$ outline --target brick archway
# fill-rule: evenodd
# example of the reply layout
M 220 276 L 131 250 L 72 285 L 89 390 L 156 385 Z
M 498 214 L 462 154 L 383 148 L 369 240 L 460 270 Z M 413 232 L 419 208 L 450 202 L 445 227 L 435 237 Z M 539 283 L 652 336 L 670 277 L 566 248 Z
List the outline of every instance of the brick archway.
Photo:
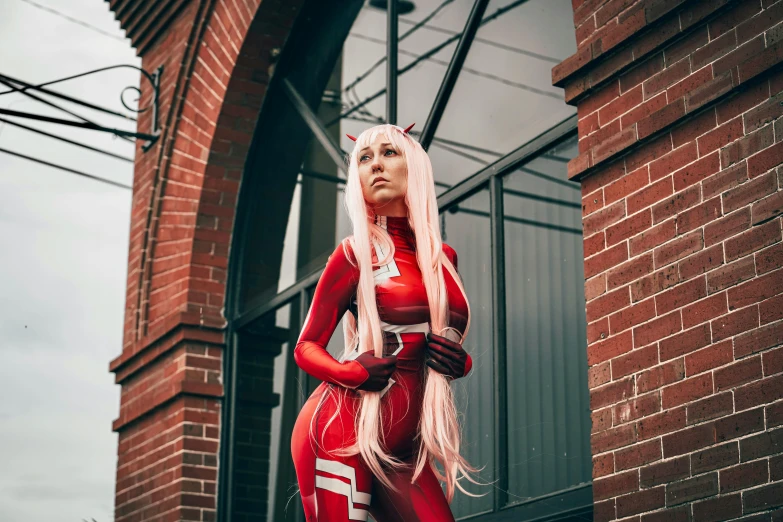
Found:
M 149 71 L 164 66 L 160 109 L 161 139 L 148 152 L 137 148 L 132 209 L 125 322 L 122 354 L 109 365 L 122 389 L 119 416 L 112 425 L 119 435 L 115 520 L 215 520 L 216 514 L 217 464 L 221 402 L 223 394 L 221 373 L 225 325 L 224 308 L 229 250 L 240 180 L 254 130 L 278 52 L 284 44 L 302 2 L 214 0 L 136 2 L 112 0 L 111 7 L 143 59 L 143 67 Z M 149 113 L 142 114 L 138 128 L 150 128 Z

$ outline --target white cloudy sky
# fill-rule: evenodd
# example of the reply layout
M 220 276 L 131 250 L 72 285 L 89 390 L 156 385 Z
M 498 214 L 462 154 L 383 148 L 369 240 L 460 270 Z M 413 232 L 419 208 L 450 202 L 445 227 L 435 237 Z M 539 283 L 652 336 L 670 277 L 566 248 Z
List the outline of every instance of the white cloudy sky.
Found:
M 0 153 L 0 415 L 0 520 L 34 522 L 95 520 L 101 522 L 112 520 L 117 438 L 110 426 L 119 411 L 119 389 L 108 370 L 108 362 L 120 353 L 121 347 L 131 196 L 130 191 Z M 0 74 L 38 84 L 113 64 L 141 65 L 106 3 L 100 0 L 0 0 Z M 132 164 L 118 160 L 0 123 L 0 147 L 126 184 L 131 182 Z M 138 72 L 126 69 L 70 81 L 51 88 L 111 109 L 122 110 L 119 95 L 126 86 L 138 84 Z M 27 121 L 23 123 L 132 158 L 135 149 L 130 144 L 106 134 Z M 0 107 L 66 118 L 70 117 L 17 94 L 0 95 Z M 116 118 L 73 106 L 68 108 L 107 126 L 130 126 Z M 54 9 L 108 33 L 102 34 L 37 7 L 33 3 Z

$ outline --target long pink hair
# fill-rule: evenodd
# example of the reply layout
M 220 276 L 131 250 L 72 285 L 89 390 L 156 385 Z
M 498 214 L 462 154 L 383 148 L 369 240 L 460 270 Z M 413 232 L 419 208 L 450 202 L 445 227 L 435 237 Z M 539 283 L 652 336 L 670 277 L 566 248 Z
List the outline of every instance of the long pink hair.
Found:
M 372 351 L 376 357 L 383 357 L 383 338 L 377 306 L 373 268 L 387 263 L 394 254 L 394 245 L 384 229 L 375 224 L 373 212 L 366 204 L 359 179 L 357 156 L 360 150 L 374 142 L 379 135 L 386 137 L 396 150 L 404 156 L 407 166 L 407 191 L 405 197 L 409 222 L 415 235 L 417 259 L 429 303 L 431 332 L 442 335 L 458 331 L 448 325 L 448 302 L 443 272 L 444 268 L 449 272 L 468 302 L 462 282 L 453 265 L 443 253 L 431 161 L 422 146 L 399 127 L 392 125 L 380 125 L 365 130 L 358 138 L 350 156 L 345 197 L 345 205 L 353 226 L 353 235 L 343 243 L 347 258 L 354 259 L 361 271 L 357 290 L 358 324 L 350 310 L 344 317 L 345 357 L 358 346 L 360 352 Z M 446 377 L 428 368 L 419 429 L 420 443 L 413 481 L 418 477 L 428 462 L 437 477 L 446 482 L 448 502 L 452 500 L 456 487 L 468 495 L 475 496 L 462 488 L 458 480 L 463 477 L 478 484 L 468 473 L 477 471 L 460 454 L 461 435 L 452 391 Z M 398 468 L 404 464 L 388 453 L 382 441 L 380 392 L 362 392 L 362 399 L 356 418 L 356 443 L 349 451 L 360 454 L 377 479 L 389 488 L 394 489 L 383 468 Z M 372 264 L 372 240 L 384 246 L 388 256 Z M 459 341 L 463 342 L 470 325 L 470 312 L 464 334 Z M 349 255 L 346 243 L 352 248 L 353 256 Z M 442 467 L 443 473 L 435 466 L 436 461 Z

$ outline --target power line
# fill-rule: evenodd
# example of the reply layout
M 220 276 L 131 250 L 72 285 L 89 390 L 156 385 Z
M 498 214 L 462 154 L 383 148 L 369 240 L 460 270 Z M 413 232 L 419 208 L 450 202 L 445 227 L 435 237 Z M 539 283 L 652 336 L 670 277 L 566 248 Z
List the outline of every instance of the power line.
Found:
M 438 142 L 449 145 L 468 150 L 497 157 L 499 158 L 505 155 L 499 152 L 487 149 L 466 143 L 439 137 L 433 137 L 433 143 Z M 361 122 L 375 125 L 384 123 L 384 121 L 375 115 L 371 115 L 373 119 L 361 118 L 350 116 L 344 118 L 347 120 Z M 420 132 L 412 130 L 410 133 L 415 136 L 420 135 Z
M 108 109 L 53 91 L 43 88 L 44 84 L 38 85 L 34 85 L 19 79 L 13 78 L 7 75 L 0 73 L 0 81 L 5 80 L 22 86 L 22 88 L 14 87 L 6 91 L 0 92 L 0 95 L 17 92 L 21 94 L 27 94 L 27 90 L 31 89 L 69 102 L 112 115 L 131 121 L 136 122 L 136 119 L 121 113 Z M 46 83 L 47 85 L 58 82 L 66 79 Z M 5 82 L 1 82 L 7 85 L 9 85 Z
M 444 7 L 455 0 L 445 0 L 440 4 L 434 10 L 417 23 L 408 31 L 398 38 L 398 42 L 402 41 L 422 27 L 442 10 Z M 387 56 L 384 54 L 381 58 L 372 65 L 368 70 L 361 74 L 352 82 L 348 86 L 343 89 L 343 92 L 347 92 L 361 82 L 379 66 L 387 60 Z
M 551 97 L 559 101 L 562 99 L 562 95 L 558 93 L 554 93 L 536 88 L 522 83 L 511 80 L 489 73 L 463 66 L 461 71 L 509 86 L 514 87 L 537 94 Z M 348 35 L 361 39 L 375 43 L 386 44 L 382 40 L 356 33 L 351 33 Z M 438 64 L 448 67 L 450 62 L 430 57 L 426 60 Z M 416 58 L 422 56 L 415 53 L 401 49 L 397 49 L 399 53 Z
M 83 124 L 76 122 L 69 122 L 62 120 L 40 116 L 34 117 L 28 114 L 22 113 L 12 114 L 16 111 L 11 111 L 0 109 L 0 114 L 17 115 L 21 117 L 26 117 L 56 123 L 61 123 L 76 126 L 80 126 L 97 130 L 105 130 L 105 128 L 90 120 L 80 115 L 28 92 L 21 90 L 13 85 L 0 74 L 0 82 L 15 91 L 19 91 L 24 95 L 35 100 L 71 115 L 81 120 Z M 127 141 L 132 142 L 134 141 L 124 136 L 126 135 L 136 135 L 137 133 L 122 131 L 114 129 L 112 133 Z
M 512 52 L 550 62 L 556 64 L 558 64 L 563 60 L 553 57 L 498 42 L 482 38 L 476 37 L 473 42 L 478 42 Z M 423 27 L 432 31 L 450 35 L 461 34 L 457 31 L 443 28 L 426 24 Z M 400 19 L 400 22 L 408 24 L 412 24 L 413 22 L 404 19 Z
M 155 138 L 155 136 L 146 134 L 104 127 L 88 121 L 84 122 L 79 122 L 35 114 L 27 113 L 0 108 L 0 114 L 5 114 L 11 116 L 22 117 L 35 120 L 42 121 L 86 129 L 106 132 L 110 132 L 122 138 L 126 136 L 132 136 L 150 140 Z
M 107 179 L 78 171 L 70 168 L 55 164 L 29 156 L 2 148 L 0 148 L 0 152 L 24 159 L 47 166 L 90 179 L 126 189 L 132 189 L 131 186 L 112 181 Z
M 398 77 L 403 74 L 414 68 L 417 64 L 435 54 L 453 42 L 459 39 L 462 34 L 458 34 L 449 38 L 440 44 L 429 50 L 423 54 L 417 59 L 398 71 Z M 386 93 L 386 87 L 368 97 L 359 104 L 342 113 L 336 118 L 329 122 L 326 126 L 330 127 L 341 120 L 344 117 L 349 115 L 358 110 L 362 107 Z M 526 2 L 528 0 L 518 0 L 508 5 L 498 9 L 493 14 L 486 17 L 480 22 L 480 27 L 499 17 L 516 7 Z
M 453 154 L 457 155 L 478 163 L 485 165 L 490 163 L 485 160 L 456 149 L 454 147 L 461 148 L 499 157 L 503 156 L 503 154 L 493 151 L 472 146 L 468 144 L 436 137 L 433 140 L 433 145 Z M 567 187 L 573 190 L 580 190 L 579 185 L 569 181 L 559 179 L 555 177 L 523 166 L 516 169 L 539 178 Z M 569 159 L 551 154 L 545 154 L 540 156 L 555 161 L 567 163 Z M 364 120 L 354 117 L 346 117 L 350 120 L 376 124 L 378 121 L 368 120 Z M 419 135 L 421 132 L 414 131 L 409 132 L 414 135 Z M 372 117 L 376 118 L 378 117 L 370 113 Z M 581 209 L 581 204 L 577 204 Z M 448 185 L 442 184 L 448 188 Z
M 24 2 L 35 7 L 65 19 L 71 22 L 92 30 L 101 34 L 120 41 L 125 42 L 126 39 L 107 32 L 88 23 L 77 19 L 50 7 L 39 4 L 31 0 L 21 0 Z
M 71 140 L 57 135 L 51 134 L 42 130 L 27 126 L 4 118 L 0 118 L 0 122 L 15 126 L 31 132 L 39 134 L 61 141 L 102 154 L 113 157 L 120 160 L 133 163 L 133 159 L 87 145 L 87 144 Z

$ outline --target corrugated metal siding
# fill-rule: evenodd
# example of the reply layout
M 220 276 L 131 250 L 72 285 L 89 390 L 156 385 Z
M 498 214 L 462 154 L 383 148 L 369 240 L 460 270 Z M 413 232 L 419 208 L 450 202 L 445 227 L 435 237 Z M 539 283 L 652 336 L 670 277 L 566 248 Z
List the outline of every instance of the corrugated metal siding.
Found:
M 586 328 L 584 309 L 582 235 L 577 233 L 550 229 L 512 221 L 508 218 L 518 218 L 581 231 L 580 193 L 577 186 L 571 188 L 531 174 L 537 172 L 559 179 L 565 179 L 565 163 L 542 156 L 526 165 L 525 169 L 512 173 L 504 179 L 504 189 L 518 190 L 571 203 L 573 207 L 522 198 L 506 193 L 504 197 L 505 222 L 509 432 L 510 502 L 543 495 L 591 480 L 589 396 L 587 392 Z M 569 159 L 575 152 L 575 143 L 570 143 L 553 153 Z

